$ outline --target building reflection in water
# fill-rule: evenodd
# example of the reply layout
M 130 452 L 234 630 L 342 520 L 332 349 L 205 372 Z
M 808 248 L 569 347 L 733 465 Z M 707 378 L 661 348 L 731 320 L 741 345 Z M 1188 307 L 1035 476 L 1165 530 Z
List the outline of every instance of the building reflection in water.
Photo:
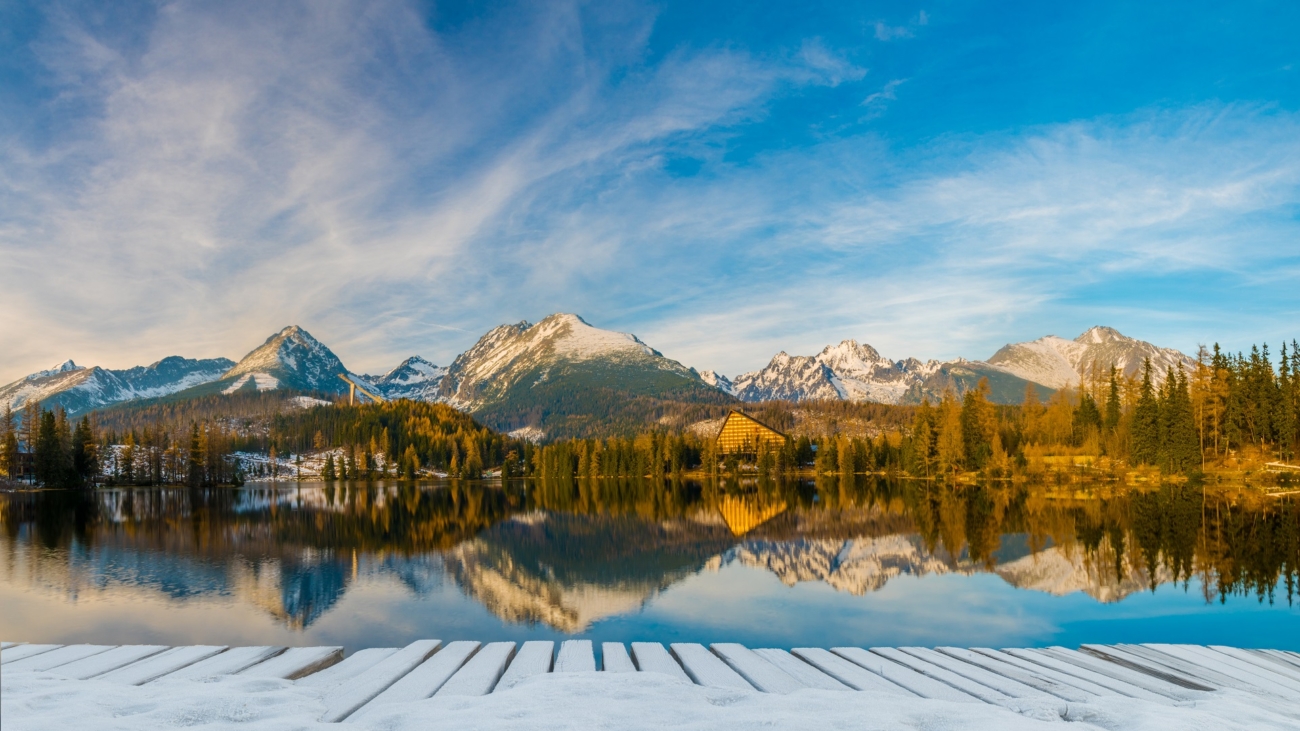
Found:
M 507 623 L 541 624 L 565 633 L 580 633 L 601 619 L 634 613 L 678 582 L 733 563 L 770 572 L 787 585 L 816 581 L 852 595 L 870 595 L 898 576 L 993 573 L 1014 587 L 1060 596 L 1082 591 L 1099 602 L 1115 602 L 1162 584 L 1198 582 L 1208 602 L 1238 596 L 1290 601 L 1295 592 L 1300 544 L 1300 512 L 1295 501 L 1240 490 L 1172 484 L 1138 491 L 1109 485 L 1060 487 L 982 486 L 856 478 L 797 482 L 704 483 L 676 480 L 582 480 L 495 485 L 454 481 L 430 485 L 390 484 L 286 485 L 204 490 L 144 488 L 107 490 L 94 493 L 38 492 L 0 496 L 5 545 L 4 581 L 61 595 L 74 602 L 85 592 L 145 587 L 178 602 L 197 597 L 228 597 L 260 608 L 289 628 L 303 629 L 328 613 L 358 580 L 390 576 L 418 596 L 443 591 L 449 582 Z

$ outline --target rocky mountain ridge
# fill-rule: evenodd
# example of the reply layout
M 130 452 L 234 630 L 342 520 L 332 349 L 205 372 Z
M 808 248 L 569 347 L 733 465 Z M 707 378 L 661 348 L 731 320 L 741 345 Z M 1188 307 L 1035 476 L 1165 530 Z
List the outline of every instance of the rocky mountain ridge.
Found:
M 497 326 L 444 368 L 414 355 L 383 375 L 363 376 L 349 371 L 338 356 L 299 326 L 285 327 L 236 363 L 227 359 L 191 360 L 173 356 L 151 365 L 118 371 L 80 367 L 71 360 L 0 387 L 0 402 L 18 407 L 33 398 L 75 414 L 135 399 L 287 388 L 341 395 L 349 388 L 339 377 L 343 373 L 384 397 L 443 402 L 484 417 L 498 429 L 541 429 L 541 420 L 573 417 L 563 409 L 584 411 L 588 416 L 607 411 L 616 401 L 643 398 L 712 403 L 815 399 L 907 403 L 938 399 L 949 390 L 959 396 L 987 378 L 995 402 L 1018 403 L 1030 386 L 1044 399 L 1055 389 L 1075 385 L 1095 367 L 1117 366 L 1128 375 L 1138 371 L 1144 358 L 1151 358 L 1158 381 L 1168 369 L 1195 365 L 1186 354 L 1124 336 L 1111 328 L 1093 327 L 1072 341 L 1052 336 L 1002 347 L 987 361 L 890 360 L 868 344 L 848 339 L 807 357 L 780 352 L 763 368 L 731 378 L 712 371 L 699 372 L 665 356 L 632 334 L 595 328 L 577 315 L 558 313 L 533 324 L 526 322 Z M 579 432 L 587 427 L 569 419 L 568 433 Z

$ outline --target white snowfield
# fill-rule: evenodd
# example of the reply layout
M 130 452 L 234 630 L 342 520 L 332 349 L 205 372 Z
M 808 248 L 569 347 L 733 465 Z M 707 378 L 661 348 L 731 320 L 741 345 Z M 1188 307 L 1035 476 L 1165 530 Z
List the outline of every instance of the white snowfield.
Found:
M 602 643 L 599 662 L 592 641 L 540 642 L 516 643 L 420 640 L 404 648 L 372 648 L 343 657 L 341 648 L 197 647 L 5 644 L 0 655 L 0 704 L 6 730 L 144 731 L 193 727 L 279 730 L 352 728 L 391 731 L 442 729 L 957 729 L 1000 731 L 1059 728 L 1129 730 L 1150 729 L 1300 729 L 1300 655 L 1291 652 L 1183 645 L 1129 645 L 1003 650 L 948 648 L 840 648 L 750 649 L 734 643 L 692 644 Z

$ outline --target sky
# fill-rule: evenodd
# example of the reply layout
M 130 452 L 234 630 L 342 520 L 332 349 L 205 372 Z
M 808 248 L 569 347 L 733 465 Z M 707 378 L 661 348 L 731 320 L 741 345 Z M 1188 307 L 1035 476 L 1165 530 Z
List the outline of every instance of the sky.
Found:
M 85 366 L 129 367 L 172 355 L 239 358 L 281 327 L 298 323 L 332 348 L 353 371 L 383 372 L 414 353 L 444 365 L 494 325 L 574 311 L 596 326 L 630 332 L 681 363 L 730 375 L 760 368 L 778 351 L 807 355 L 851 337 L 892 358 L 988 358 L 1000 345 L 1103 326 L 1189 353 L 1203 342 L 1238 349 L 1300 337 L 1300 7 L 1292 2 L 657 2 L 202 2 L 0 2 L 0 383 L 70 358 Z

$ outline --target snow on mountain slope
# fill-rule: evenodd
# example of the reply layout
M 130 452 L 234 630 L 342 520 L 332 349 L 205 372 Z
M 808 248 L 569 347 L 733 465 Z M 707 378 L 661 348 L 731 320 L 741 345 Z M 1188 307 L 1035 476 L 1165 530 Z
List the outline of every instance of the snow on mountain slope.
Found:
M 120 370 L 80 367 L 70 360 L 56 367 L 32 374 L 0 389 L 0 405 L 7 403 L 15 409 L 32 400 L 39 401 L 48 408 L 60 407 L 74 415 L 125 401 L 163 396 L 218 379 L 234 362 L 224 358 L 197 360 L 171 356 L 149 365 Z
M 733 383 L 726 377 L 712 370 L 706 370 L 699 373 L 700 377 L 703 382 L 720 390 L 735 397 L 736 393 Z
M 813 399 L 867 401 L 898 403 L 911 387 L 938 369 L 938 362 L 923 363 L 913 358 L 894 362 L 882 356 L 871 346 L 847 339 L 838 344 L 828 346 L 815 356 L 792 356 L 784 352 L 779 352 L 763 370 L 739 375 L 731 382 L 736 395 L 747 402 L 775 399 L 802 400 Z
M 221 377 L 219 385 L 222 393 L 230 393 L 242 389 L 271 390 L 278 388 L 320 391 L 330 393 L 344 393 L 349 387 L 338 377 L 342 373 L 359 380 L 364 380 L 363 376 L 352 374 L 332 351 L 299 326 L 289 326 L 268 338 L 265 343 L 252 351 Z
M 657 371 L 675 376 L 682 380 L 704 385 L 698 374 L 677 362 L 667 358 L 632 335 L 594 328 L 577 315 L 560 313 L 549 316 L 535 325 L 525 322 L 497 327 L 487 333 L 470 349 L 456 358 L 441 383 L 439 396 L 457 407 L 472 409 L 501 396 L 516 386 L 535 387 L 561 375 L 572 374 L 576 365 L 589 376 L 593 368 L 599 368 L 605 376 L 617 380 L 621 372 L 629 386 L 636 387 L 636 381 L 648 371 Z M 575 379 L 571 387 L 582 388 L 583 384 Z
M 397 399 L 402 398 L 426 401 L 437 401 L 441 382 L 449 368 L 438 366 L 418 356 L 412 356 L 382 376 L 363 376 L 380 394 L 389 399 Z
M 1139 375 L 1145 358 L 1151 359 L 1154 381 L 1162 383 L 1168 370 L 1178 368 L 1179 364 L 1189 370 L 1196 365 L 1193 359 L 1177 350 L 1159 347 L 1147 342 L 1127 337 L 1109 327 L 1095 326 L 1071 341 L 1050 335 L 1031 342 L 1009 344 L 998 350 L 987 362 L 1007 373 L 1054 388 L 1078 385 L 1081 379 L 1087 379 L 1093 367 L 1105 372 L 1114 364 L 1125 376 Z

